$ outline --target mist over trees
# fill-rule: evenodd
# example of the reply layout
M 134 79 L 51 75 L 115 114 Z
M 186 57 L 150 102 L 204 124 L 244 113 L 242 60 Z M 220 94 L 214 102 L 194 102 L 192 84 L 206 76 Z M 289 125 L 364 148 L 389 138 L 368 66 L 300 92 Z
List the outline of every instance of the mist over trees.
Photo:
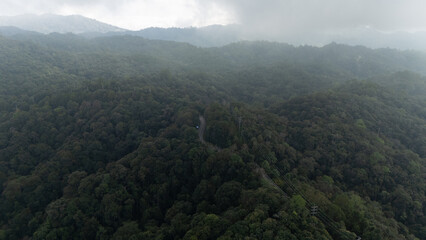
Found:
M 220 47 L 240 41 L 261 41 L 265 40 L 291 44 L 297 46 L 307 45 L 321 47 L 333 42 L 354 46 L 363 46 L 376 49 L 383 48 L 392 48 L 404 50 L 415 50 L 426 51 L 426 32 L 420 30 L 416 31 L 400 30 L 381 30 L 366 24 L 343 26 L 329 29 L 322 26 L 312 26 L 308 24 L 323 24 L 317 20 L 302 21 L 309 26 L 298 25 L 293 21 L 280 21 L 276 19 L 285 18 L 292 14 L 286 15 L 281 12 L 271 16 L 260 19 L 254 11 L 259 9 L 254 9 L 244 14 L 249 22 L 209 25 L 201 27 L 150 27 L 134 30 L 121 28 L 79 15 L 64 16 L 52 14 L 35 15 L 29 14 L 14 16 L 0 16 L 0 33 L 5 36 L 54 34 L 59 33 L 72 33 L 87 38 L 92 38 L 116 36 L 136 36 L 154 40 L 161 40 L 181 42 L 201 47 Z M 266 6 L 269 10 L 264 11 L 271 15 L 270 6 Z M 278 5 L 282 5 L 285 1 L 276 1 Z M 310 14 L 303 14 L 304 18 Z M 341 3 L 337 0 L 336 5 Z M 291 23 L 290 25 L 283 23 Z
M 426 55 L 420 52 L 348 46 L 334 43 L 322 47 L 300 46 L 268 42 L 239 42 L 216 48 L 199 48 L 189 44 L 145 39 L 135 36 L 107 36 L 88 38 L 71 34 L 30 35 L 20 34 L 7 37 L 0 36 L 0 229 L 0 239 L 318 239 L 403 239 L 426 239 L 425 181 L 426 167 Z M 204 144 L 199 138 L 200 115 L 205 118 Z

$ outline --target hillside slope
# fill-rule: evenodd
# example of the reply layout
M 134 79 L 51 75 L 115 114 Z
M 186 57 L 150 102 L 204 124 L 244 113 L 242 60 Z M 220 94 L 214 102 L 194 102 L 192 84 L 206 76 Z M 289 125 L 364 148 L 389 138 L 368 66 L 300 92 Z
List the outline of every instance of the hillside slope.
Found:
M 103 33 L 112 32 L 125 31 L 123 29 L 91 19 L 78 15 L 63 16 L 59 15 L 49 14 L 40 15 L 36 15 L 26 14 L 28 15 L 10 16 L 0 16 L 0 26 L 7 26 L 16 27 L 24 30 L 47 34 L 55 32 L 60 33 L 75 33 L 75 34 L 91 32 Z
M 323 48 L 300 47 L 262 42 L 244 42 L 220 48 L 202 49 L 189 45 L 163 41 L 152 41 L 134 37 L 115 37 L 86 39 L 73 35 L 55 35 L 45 36 L 0 38 L 0 213 L 0 239 L 212 239 L 355 239 L 357 235 L 367 240 L 386 239 L 418 240 L 426 237 L 425 199 L 426 137 L 426 79 L 421 75 L 422 53 L 356 48 L 333 44 Z M 200 141 L 197 129 L 201 115 L 206 120 L 205 143 Z

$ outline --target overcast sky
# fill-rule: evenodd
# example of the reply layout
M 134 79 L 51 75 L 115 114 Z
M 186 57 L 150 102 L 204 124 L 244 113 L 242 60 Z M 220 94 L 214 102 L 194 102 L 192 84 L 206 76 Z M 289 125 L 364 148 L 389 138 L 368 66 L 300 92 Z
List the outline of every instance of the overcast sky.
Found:
M 360 27 L 372 28 L 383 31 L 422 31 L 426 30 L 426 0 L 421 0 L 0 0 L 0 15 L 9 16 L 31 13 L 36 14 L 50 13 L 66 15 L 79 14 L 128 29 L 137 30 L 151 26 L 162 27 L 178 27 L 201 26 L 216 24 L 222 24 L 239 23 L 260 31 L 264 30 L 277 29 L 288 32 L 313 31 L 330 31 Z

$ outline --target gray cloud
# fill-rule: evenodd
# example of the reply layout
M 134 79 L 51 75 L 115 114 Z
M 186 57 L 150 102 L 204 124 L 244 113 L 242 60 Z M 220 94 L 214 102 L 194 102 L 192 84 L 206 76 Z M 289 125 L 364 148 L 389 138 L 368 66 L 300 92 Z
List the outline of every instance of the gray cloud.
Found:
M 69 6 L 70 7 L 97 7 L 101 6 L 112 11 L 121 5 L 127 4 L 130 0 L 59 0 L 61 1 L 53 0 L 30 0 L 32 1 L 24 0 L 3 0 L 0 4 L 0 15 L 9 15 L 32 14 L 56 13 L 65 7 Z
M 176 24 L 198 25 L 204 23 L 211 23 L 211 19 L 216 19 L 214 15 L 219 11 L 210 11 L 214 7 L 221 8 L 229 17 L 223 16 L 217 19 L 234 19 L 245 26 L 253 32 L 270 35 L 295 34 L 323 31 L 334 31 L 366 26 L 383 31 L 408 30 L 426 30 L 426 1 L 422 0 L 178 0 L 171 1 L 161 0 L 41 0 L 1 0 L 0 5 L 0 15 L 14 15 L 26 13 L 63 13 L 65 8 L 69 13 L 75 10 L 77 14 L 96 16 L 99 20 L 108 19 L 112 20 L 123 19 L 120 23 L 124 25 L 124 21 L 132 21 L 136 16 L 129 17 L 126 11 L 130 8 L 141 8 L 141 15 L 149 13 L 158 16 L 155 22 L 161 22 L 158 18 L 171 19 L 169 24 Z M 178 8 L 182 5 L 189 5 L 194 8 L 194 12 L 168 10 L 162 13 L 159 6 L 167 5 L 171 8 Z M 157 6 L 154 12 L 149 10 L 153 6 Z M 179 18 L 185 19 L 181 21 L 175 20 Z M 188 14 L 193 14 L 188 18 Z
M 223 11 L 220 6 L 213 1 L 195 0 L 91 0 L 2 0 L 0 3 L 0 16 L 12 16 L 24 14 L 42 14 L 49 13 L 65 15 L 77 14 L 92 18 L 118 26 L 135 30 L 147 27 L 155 26 L 160 27 L 170 27 L 175 26 L 179 27 L 200 26 L 215 24 L 221 24 L 234 23 L 229 18 L 228 13 Z
M 262 29 L 271 27 L 280 29 L 291 32 L 296 31 L 324 30 L 329 30 L 350 28 L 362 26 L 369 26 L 376 29 L 385 31 L 400 30 L 426 29 L 426 2 L 423 0 L 264 0 L 260 1 L 256 0 L 217 0 L 222 4 L 228 8 L 242 24 Z

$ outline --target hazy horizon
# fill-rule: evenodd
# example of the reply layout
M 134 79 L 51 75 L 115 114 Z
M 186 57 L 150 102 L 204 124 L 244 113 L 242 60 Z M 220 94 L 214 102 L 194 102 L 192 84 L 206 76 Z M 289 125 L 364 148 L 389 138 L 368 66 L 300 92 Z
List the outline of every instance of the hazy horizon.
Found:
M 393 0 L 387 1 L 349 0 L 345 1 L 333 0 L 318 1 L 314 0 L 267 0 L 263 1 L 221 0 L 177 0 L 172 2 L 163 0 L 158 1 L 148 0 L 143 1 L 137 0 L 121 0 L 117 1 L 105 0 L 67 0 L 59 2 L 51 0 L 38 0 L 29 2 L 25 0 L 8 0 L 0 2 L 0 16 L 14 16 L 26 14 L 37 14 L 80 15 L 123 28 L 131 30 L 138 30 L 153 27 L 199 27 L 218 24 L 220 25 L 237 24 L 248 26 L 256 32 L 270 35 L 275 34 L 304 33 L 314 31 L 341 31 L 348 29 L 364 27 L 386 32 L 404 31 L 409 32 L 426 31 L 426 15 L 422 14 L 426 11 L 426 2 L 419 0 Z M 271 29 L 275 32 L 270 33 Z
M 0 2 L 0 16 L 44 15 L 49 14 L 64 16 L 80 15 L 115 27 L 125 30 L 136 31 L 152 28 L 197 28 L 215 25 L 238 25 L 229 41 L 220 41 L 226 43 L 242 40 L 262 40 L 283 42 L 295 45 L 305 45 L 322 46 L 332 42 L 354 45 L 361 45 L 373 48 L 391 47 L 389 48 L 426 50 L 426 15 L 422 14 L 426 11 L 426 2 L 415 0 L 402 1 L 398 0 L 383 1 L 353 0 L 342 1 L 336 0 L 326 0 L 322 1 L 312 0 L 267 0 L 263 1 L 221 0 L 178 0 L 173 2 L 148 0 L 142 1 L 135 0 L 117 1 L 87 0 L 66 0 L 59 3 L 51 0 L 39 0 L 28 2 L 23 0 L 13 1 L 8 0 Z M 45 33 L 54 32 L 65 32 L 82 33 L 72 30 L 78 28 L 80 24 L 74 23 L 73 28 L 67 28 L 67 22 L 61 24 L 60 29 L 65 31 L 51 30 L 45 26 L 41 32 Z M 10 25 L 27 30 L 35 30 L 21 26 L 34 24 L 30 21 L 21 25 Z M 169 40 L 182 41 L 171 36 L 163 40 Z M 102 28 L 105 32 L 112 31 L 107 28 Z M 50 21 L 47 25 L 55 25 Z M 215 38 L 216 33 L 209 37 Z

